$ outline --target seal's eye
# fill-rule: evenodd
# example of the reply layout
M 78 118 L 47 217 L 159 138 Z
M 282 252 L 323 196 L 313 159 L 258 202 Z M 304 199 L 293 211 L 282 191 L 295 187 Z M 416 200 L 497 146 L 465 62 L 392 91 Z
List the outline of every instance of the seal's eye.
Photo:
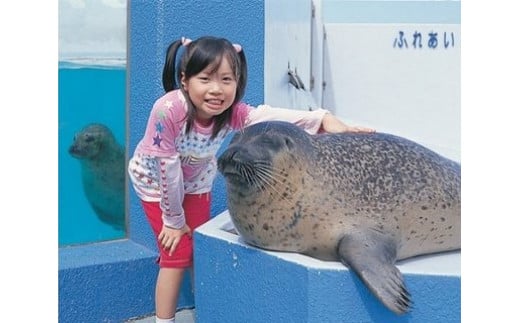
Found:
M 294 143 L 292 139 L 293 138 L 286 137 L 285 140 L 285 145 L 290 149 L 292 149 L 294 145 Z
M 85 135 L 85 140 L 86 142 L 90 142 L 94 141 L 94 137 L 88 134 Z
M 270 137 L 264 136 L 263 138 L 262 136 L 261 142 L 264 144 L 271 146 L 275 143 L 274 142 Z

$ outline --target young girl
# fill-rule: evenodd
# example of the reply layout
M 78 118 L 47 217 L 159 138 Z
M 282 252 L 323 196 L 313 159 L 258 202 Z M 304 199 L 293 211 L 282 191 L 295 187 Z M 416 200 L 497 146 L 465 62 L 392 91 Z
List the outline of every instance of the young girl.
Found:
M 141 201 L 148 220 L 156 236 L 160 254 L 158 262 L 160 267 L 157 279 L 155 292 L 156 322 L 174 322 L 178 296 L 183 277 L 184 270 L 192 266 L 192 231 L 210 219 L 211 189 L 217 170 L 215 155 L 227 133 L 266 120 L 283 120 L 296 124 L 310 133 L 324 132 L 373 132 L 371 129 L 347 126 L 325 110 L 321 109 L 309 112 L 277 108 L 263 105 L 256 108 L 241 102 L 246 87 L 247 75 L 246 59 L 242 48 L 222 38 L 203 37 L 193 41 L 183 38 L 172 43 L 168 48 L 163 73 L 163 85 L 166 92 L 153 106 L 144 135 L 129 163 L 128 171 L 135 190 Z M 180 46 L 185 48 L 177 68 L 174 66 Z

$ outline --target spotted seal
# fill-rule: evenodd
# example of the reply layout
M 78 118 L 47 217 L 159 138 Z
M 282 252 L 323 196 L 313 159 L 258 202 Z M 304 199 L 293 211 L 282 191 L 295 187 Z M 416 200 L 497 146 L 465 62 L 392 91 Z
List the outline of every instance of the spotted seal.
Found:
M 234 136 L 228 147 L 218 159 L 218 168 L 226 181 L 229 214 L 236 229 L 246 243 L 265 249 L 300 253 L 323 260 L 338 260 L 354 271 L 377 298 L 388 308 L 399 315 L 410 311 L 412 301 L 399 270 L 395 265 L 395 261 L 420 255 L 460 249 L 461 243 L 461 220 L 460 165 L 412 141 L 394 135 L 381 133 L 368 134 L 352 133 L 310 135 L 298 127 L 287 122 L 263 122 L 249 127 Z
M 69 148 L 70 155 L 80 161 L 81 168 L 82 182 L 85 195 L 88 201 L 100 220 L 112 226 L 116 229 L 121 230 L 124 228 L 125 220 L 125 151 L 124 147 L 118 144 L 111 130 L 106 125 L 93 123 L 86 125 L 82 130 L 75 135 L 73 143 Z

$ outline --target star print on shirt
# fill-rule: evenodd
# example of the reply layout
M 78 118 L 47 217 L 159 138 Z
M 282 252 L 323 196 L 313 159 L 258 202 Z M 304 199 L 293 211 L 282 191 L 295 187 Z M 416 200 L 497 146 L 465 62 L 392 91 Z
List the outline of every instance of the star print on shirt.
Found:
M 162 140 L 162 137 L 161 139 L 158 133 L 153 139 L 154 142 L 153 145 L 158 145 L 156 146 L 160 147 L 160 144 Z
M 156 129 L 156 131 L 160 133 L 161 132 L 162 132 L 164 128 L 163 129 L 163 125 L 159 122 L 158 121 L 155 125 Z
M 174 107 L 173 106 L 173 101 L 169 100 L 166 100 L 164 106 L 168 108 Z
M 160 110 L 158 111 L 157 112 L 157 118 L 159 119 L 163 119 L 167 116 L 166 115 L 165 111 L 161 110 Z

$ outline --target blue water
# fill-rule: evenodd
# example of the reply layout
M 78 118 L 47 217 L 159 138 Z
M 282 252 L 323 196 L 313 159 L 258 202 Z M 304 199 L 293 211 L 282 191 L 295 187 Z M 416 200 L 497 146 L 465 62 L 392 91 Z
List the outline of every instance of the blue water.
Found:
M 74 134 L 90 123 L 103 123 L 111 129 L 117 140 L 121 145 L 125 146 L 126 112 L 125 104 L 126 98 L 126 68 L 118 66 L 107 67 L 82 65 L 60 62 L 58 83 L 59 139 L 59 163 L 58 167 L 59 187 L 59 246 L 72 245 L 124 238 L 126 233 L 100 221 L 88 202 L 83 191 L 79 161 L 68 154 L 68 149 L 73 142 Z

